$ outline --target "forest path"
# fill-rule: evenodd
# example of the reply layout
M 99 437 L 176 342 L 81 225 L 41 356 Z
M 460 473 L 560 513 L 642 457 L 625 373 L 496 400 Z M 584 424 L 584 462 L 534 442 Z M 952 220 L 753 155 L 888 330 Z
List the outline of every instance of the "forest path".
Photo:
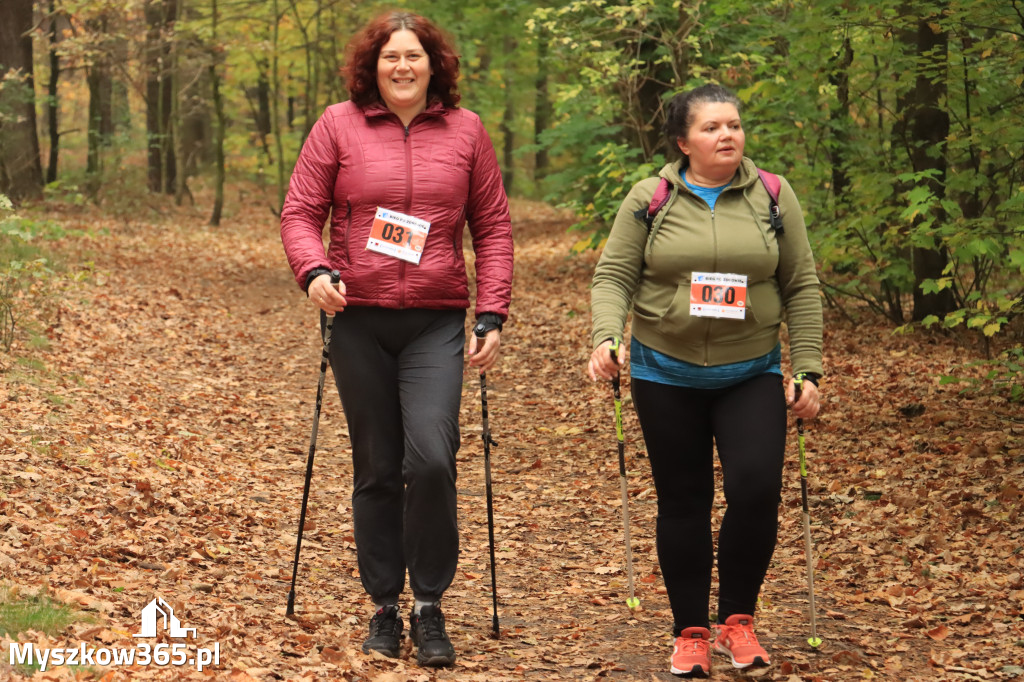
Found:
M 408 657 L 392 660 L 359 652 L 371 607 L 359 584 L 352 536 L 350 452 L 337 394 L 328 378 L 296 595 L 296 621 L 285 617 L 319 362 L 317 317 L 288 272 L 274 220 L 255 206 L 214 230 L 188 210 L 115 221 L 102 215 L 55 209 L 48 218 L 93 235 L 68 237 L 61 246 L 70 260 L 94 260 L 93 278 L 61 293 L 40 365 L 4 359 L 0 444 L 0 553 L 5 585 L 28 593 L 46 585 L 51 594 L 92 612 L 98 624 L 74 625 L 58 639 L 66 646 L 132 646 L 142 608 L 157 595 L 169 602 L 185 626 L 198 628 L 198 646 L 221 645 L 218 678 L 384 680 L 668 680 L 671 617 L 658 570 L 653 534 L 656 500 L 626 382 L 625 424 L 633 554 L 641 611 L 627 611 L 618 468 L 610 389 L 584 376 L 589 343 L 588 287 L 597 253 L 572 254 L 566 218 L 539 203 L 513 202 L 517 260 L 512 315 L 503 335 L 503 359 L 488 375 L 498 586 L 501 639 L 491 638 L 491 598 L 478 378 L 466 371 L 459 454 L 460 566 L 444 607 L 459 659 L 452 670 L 423 670 Z M 867 320 L 855 324 L 829 313 L 824 412 L 808 429 L 820 651 L 808 648 L 807 596 L 795 438 L 787 462 L 779 545 L 757 614 L 759 635 L 774 657 L 773 667 L 744 675 L 716 657 L 716 679 L 847 680 L 1009 679 L 1024 674 L 1024 620 L 1020 519 L 1024 429 L 1018 408 L 991 397 L 965 398 L 937 378 L 960 364 L 962 352 L 941 337 L 895 337 Z M 185 667 L 110 668 L 109 679 L 205 677 Z M 718 494 L 715 527 L 725 502 Z

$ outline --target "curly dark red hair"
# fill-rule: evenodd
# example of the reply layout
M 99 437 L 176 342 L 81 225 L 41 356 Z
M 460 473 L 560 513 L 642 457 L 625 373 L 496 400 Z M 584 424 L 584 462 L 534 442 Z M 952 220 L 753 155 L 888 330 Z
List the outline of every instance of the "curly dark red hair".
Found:
M 447 108 L 456 108 L 461 98 L 458 87 L 460 60 L 450 39 L 433 22 L 418 14 L 402 11 L 392 11 L 381 15 L 369 22 L 348 44 L 346 64 L 342 69 L 350 99 L 359 106 L 366 106 L 380 101 L 380 94 L 377 84 L 377 66 L 380 50 L 394 31 L 407 30 L 415 33 L 429 58 L 432 74 L 428 87 L 428 99 L 439 99 Z

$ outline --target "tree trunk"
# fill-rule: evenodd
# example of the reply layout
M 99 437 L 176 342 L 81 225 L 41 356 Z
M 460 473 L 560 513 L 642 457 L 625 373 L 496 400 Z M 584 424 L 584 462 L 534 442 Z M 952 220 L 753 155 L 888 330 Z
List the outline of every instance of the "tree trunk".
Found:
M 176 172 L 171 115 L 173 108 L 173 58 L 172 41 L 168 34 L 173 31 L 177 0 L 149 0 L 145 7 L 147 27 L 145 58 L 147 71 L 146 88 L 146 115 L 148 146 L 148 184 L 151 191 L 170 194 L 174 193 L 176 182 Z
M 267 75 L 269 68 L 266 59 L 254 57 L 254 61 L 258 71 L 257 83 L 255 87 L 250 86 L 244 88 L 246 99 L 249 104 L 254 126 L 263 152 L 268 163 L 273 163 L 274 158 L 269 146 L 268 139 L 272 132 L 271 124 L 270 85 Z
M 59 151 L 58 88 L 60 73 L 60 61 L 57 52 L 57 45 L 59 36 L 56 17 L 56 0 L 49 0 L 48 12 L 50 25 L 49 38 L 49 56 L 50 70 L 48 86 L 49 97 L 47 107 L 50 146 L 46 177 L 47 184 L 56 182 Z
M 972 94 L 976 92 L 977 83 L 971 78 L 970 71 L 966 57 L 962 55 L 964 106 L 965 110 L 964 123 L 966 134 L 966 139 L 970 141 L 969 150 L 970 170 L 981 178 L 991 168 L 983 168 L 981 163 L 982 155 L 975 143 L 975 139 L 972 108 L 973 104 Z M 959 197 L 958 201 L 964 219 L 971 220 L 982 217 L 984 209 L 984 203 L 981 194 L 981 184 L 974 186 L 972 191 Z M 965 32 L 961 37 L 962 43 L 960 54 L 965 55 L 971 51 L 975 43 L 974 38 Z M 991 156 L 988 163 L 991 164 Z
M 114 130 L 113 115 L 114 90 L 109 58 L 102 52 L 94 58 L 92 65 L 86 68 L 86 78 L 89 94 L 87 132 L 87 160 L 88 190 L 91 195 L 95 195 L 102 181 L 103 162 L 102 151 L 109 143 Z M 99 36 L 106 35 L 108 30 L 108 18 L 105 14 L 86 23 L 91 33 Z
M 514 153 L 515 149 L 515 139 L 513 127 L 515 109 L 514 104 L 514 93 L 515 87 L 513 69 L 505 69 L 505 86 L 504 90 L 505 100 L 501 128 L 503 140 L 503 184 L 506 192 L 510 192 L 514 181 L 515 165 Z M 506 35 L 504 39 L 504 56 L 508 63 L 514 63 L 515 59 L 516 41 L 512 36 Z
M 266 75 L 269 65 L 264 61 L 260 61 L 260 73 L 257 85 L 257 90 L 258 110 L 256 124 L 259 132 L 265 143 L 265 138 L 270 135 L 272 131 L 270 97 L 270 83 Z
M 853 62 L 853 50 L 850 38 L 846 35 L 839 52 L 832 58 L 835 66 L 829 77 L 830 82 L 836 86 L 836 106 L 830 113 L 830 139 L 832 176 L 831 189 L 834 200 L 839 203 L 848 184 L 848 179 L 845 166 L 849 142 L 848 128 L 851 122 L 850 107 L 849 70 Z
M 42 195 L 42 172 L 36 122 L 31 31 L 33 26 L 33 0 L 3 0 L 0 4 L 0 191 L 13 200 L 36 198 Z
M 279 10 L 279 0 L 273 0 L 272 5 L 274 24 L 272 31 L 271 52 L 272 50 L 271 67 L 272 90 L 271 94 L 272 110 L 272 121 L 274 134 L 276 157 L 276 170 L 277 202 L 273 209 L 274 214 L 279 216 L 283 205 L 286 193 L 286 187 L 285 168 L 283 154 L 283 138 L 280 121 L 279 102 L 282 93 L 278 66 L 279 62 L 279 37 L 282 15 Z M 292 114 L 292 100 L 289 96 L 289 121 Z
M 662 67 L 659 63 L 658 44 L 645 36 L 642 21 L 635 25 L 635 39 L 624 41 L 624 58 L 628 63 L 634 59 L 638 62 L 627 81 L 620 82 L 619 86 L 622 98 L 626 105 L 623 115 L 623 130 L 627 143 L 641 150 L 644 162 L 652 160 L 657 150 L 663 147 L 663 136 L 657 121 L 664 121 L 662 97 L 664 91 L 663 78 L 658 78 L 658 72 Z
M 948 34 L 933 27 L 941 17 L 922 18 L 918 23 L 916 37 L 917 75 L 908 116 L 909 147 L 915 172 L 930 170 L 936 171 L 926 182 L 936 198 L 940 200 L 945 197 L 947 166 L 945 142 L 950 130 L 949 112 L 943 109 L 947 91 L 947 82 L 944 74 L 948 51 Z M 949 254 L 937 239 L 929 247 L 915 246 L 912 251 L 914 282 L 912 320 L 919 321 L 931 315 L 942 317 L 956 309 L 953 293 L 949 288 L 933 293 L 924 293 L 922 283 L 928 279 L 938 279 L 944 276 Z M 938 225 L 947 219 L 946 212 L 936 205 L 933 217 Z
M 217 44 L 218 16 L 218 9 L 217 0 L 212 0 L 212 39 L 213 47 L 209 69 L 214 107 L 214 141 L 216 174 L 215 185 L 215 199 L 209 225 L 216 226 L 220 225 L 224 199 L 225 169 L 224 137 L 225 133 L 225 118 L 223 100 L 220 91 L 220 78 L 217 66 L 220 59 L 221 46 Z
M 549 95 L 548 83 L 549 79 L 547 50 L 548 46 L 546 33 L 542 27 L 538 33 L 537 44 L 537 73 L 535 83 L 534 132 L 534 143 L 537 147 L 534 163 L 534 179 L 538 180 L 544 177 L 549 169 L 550 164 L 546 146 L 541 143 L 541 134 L 551 126 L 552 106 Z

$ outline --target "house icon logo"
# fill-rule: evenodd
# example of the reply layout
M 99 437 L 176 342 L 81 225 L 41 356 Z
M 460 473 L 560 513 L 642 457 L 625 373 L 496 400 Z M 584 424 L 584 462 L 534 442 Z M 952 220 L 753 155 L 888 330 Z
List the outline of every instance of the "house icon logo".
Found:
M 132 637 L 157 637 L 158 624 L 162 621 L 162 626 L 169 637 L 188 637 L 190 632 L 192 637 L 196 637 L 196 628 L 186 628 L 182 627 L 178 618 L 174 616 L 172 608 L 162 598 L 156 597 L 142 610 L 141 631 Z

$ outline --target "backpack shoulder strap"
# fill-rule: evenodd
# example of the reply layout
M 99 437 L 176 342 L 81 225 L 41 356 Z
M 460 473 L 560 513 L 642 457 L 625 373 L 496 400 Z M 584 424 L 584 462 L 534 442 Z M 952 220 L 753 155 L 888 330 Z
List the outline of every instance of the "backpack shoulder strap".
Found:
M 784 228 L 781 217 L 781 212 L 778 202 L 781 189 L 781 180 L 776 174 L 757 168 L 759 178 L 769 195 L 770 200 L 769 204 L 770 224 L 778 236 L 784 233 Z M 651 231 L 654 220 L 658 213 L 670 199 L 672 188 L 671 184 L 666 178 L 661 178 L 648 207 L 637 210 L 634 215 L 645 223 L 649 231 Z
M 777 175 L 758 168 L 757 171 L 759 177 L 770 197 L 770 223 L 777 235 L 783 234 L 784 230 L 781 218 L 781 213 L 778 202 L 779 196 L 781 189 L 781 180 Z
M 666 178 L 661 178 L 648 207 L 637 210 L 634 214 L 636 218 L 641 220 L 646 224 L 648 231 L 650 231 L 655 217 L 669 200 L 671 193 L 671 184 Z

